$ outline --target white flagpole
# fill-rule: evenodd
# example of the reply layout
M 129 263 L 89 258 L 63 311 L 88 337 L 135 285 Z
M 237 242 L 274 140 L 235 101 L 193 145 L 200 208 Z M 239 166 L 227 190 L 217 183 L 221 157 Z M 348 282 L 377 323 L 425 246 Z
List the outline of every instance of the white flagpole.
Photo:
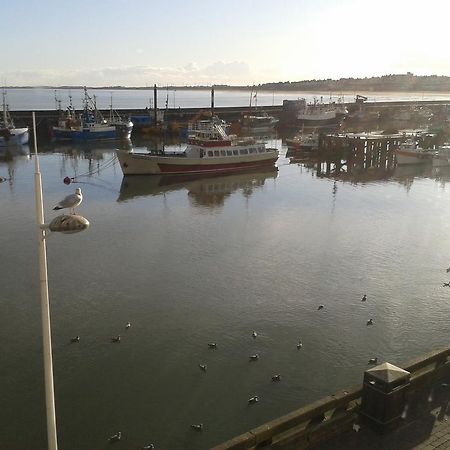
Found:
M 42 186 L 37 147 L 36 129 L 35 112 L 32 113 L 33 123 L 34 143 L 35 165 L 35 185 L 36 215 L 38 230 L 39 256 L 40 280 L 41 306 L 41 317 L 42 323 L 43 345 L 45 384 L 47 426 L 48 450 L 57 450 L 57 443 L 56 422 L 54 392 L 52 355 L 51 334 L 48 288 L 47 265 L 44 220 Z

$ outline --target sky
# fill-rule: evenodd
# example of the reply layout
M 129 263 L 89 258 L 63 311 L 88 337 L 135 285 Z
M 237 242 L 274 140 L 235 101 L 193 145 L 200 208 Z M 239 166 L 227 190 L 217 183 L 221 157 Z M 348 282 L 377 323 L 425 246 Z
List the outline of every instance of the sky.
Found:
M 1 19 L 0 38 L 3 43 L 0 61 L 0 81 L 2 85 L 33 86 L 87 85 L 94 86 L 210 85 L 215 84 L 250 85 L 268 82 L 352 77 L 357 78 L 411 72 L 417 75 L 450 75 L 449 0 L 203 0 L 79 0 L 72 2 L 65 0 L 0 0 Z

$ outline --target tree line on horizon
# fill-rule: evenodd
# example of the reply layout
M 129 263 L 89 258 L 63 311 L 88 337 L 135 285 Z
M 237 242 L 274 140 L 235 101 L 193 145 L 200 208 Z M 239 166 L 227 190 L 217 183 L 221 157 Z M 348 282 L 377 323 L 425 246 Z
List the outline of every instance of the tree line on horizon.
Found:
M 213 87 L 220 90 L 244 90 L 297 91 L 363 91 L 431 91 L 450 92 L 450 77 L 434 75 L 417 76 L 409 72 L 405 74 L 392 74 L 375 77 L 355 78 L 341 78 L 337 80 L 329 79 L 316 80 L 288 81 L 269 82 L 256 85 L 235 85 L 217 84 L 211 85 L 177 86 L 173 85 L 163 86 L 158 86 L 158 90 L 191 89 L 210 89 Z M 70 86 L 9 86 L 6 88 L 35 88 L 37 87 L 49 89 L 83 89 L 85 85 L 74 85 Z M 116 90 L 125 89 L 153 89 L 153 86 L 137 86 L 133 87 L 118 85 L 113 86 L 95 87 L 87 87 L 90 89 L 112 89 Z

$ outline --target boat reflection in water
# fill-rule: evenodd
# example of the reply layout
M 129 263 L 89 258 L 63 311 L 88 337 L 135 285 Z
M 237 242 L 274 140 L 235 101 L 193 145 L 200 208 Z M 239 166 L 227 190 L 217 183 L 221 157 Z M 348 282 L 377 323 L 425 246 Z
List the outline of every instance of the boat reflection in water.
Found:
M 8 181 L 8 184 L 12 187 L 14 183 L 16 174 L 16 166 L 19 161 L 24 161 L 31 160 L 30 149 L 28 145 L 12 145 L 5 147 L 0 147 L 0 181 Z
M 278 175 L 278 168 L 274 167 L 261 168 L 236 174 L 221 175 L 213 176 L 205 174 L 195 175 L 160 175 L 148 176 L 144 175 L 124 176 L 122 181 L 118 202 L 128 201 L 136 198 L 148 196 L 154 196 L 185 189 L 188 193 L 189 199 L 194 206 L 209 207 L 223 206 L 225 201 L 232 193 L 240 191 L 247 197 L 251 195 L 255 189 L 261 189 L 267 180 L 271 179 L 275 180 Z

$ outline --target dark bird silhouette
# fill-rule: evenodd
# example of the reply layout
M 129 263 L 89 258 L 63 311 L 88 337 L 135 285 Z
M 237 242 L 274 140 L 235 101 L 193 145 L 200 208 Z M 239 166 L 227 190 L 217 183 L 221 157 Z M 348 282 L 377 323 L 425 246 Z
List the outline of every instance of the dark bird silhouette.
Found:
M 199 424 L 192 424 L 191 427 L 193 430 L 198 431 L 202 431 L 203 427 L 203 424 L 201 423 Z
M 121 339 L 121 336 L 119 335 L 116 337 L 111 338 L 111 342 L 116 343 L 120 343 Z
M 449 273 L 450 271 L 450 267 L 446 269 L 446 272 Z
M 249 357 L 250 361 L 254 361 L 258 360 L 259 356 L 258 354 L 253 354 L 255 355 L 252 355 Z
M 324 305 L 319 305 L 317 309 L 319 310 L 324 309 Z
M 373 319 L 371 318 L 367 321 L 367 325 L 373 325 Z
M 254 396 L 250 398 L 249 397 L 248 404 L 253 404 L 258 402 L 259 400 L 258 396 Z
M 205 364 L 199 364 L 199 368 L 204 372 L 208 371 L 207 370 L 207 365 Z
M 208 347 L 211 349 L 215 349 L 217 348 L 217 344 L 215 343 L 208 343 Z
M 364 302 L 368 299 L 367 298 L 366 294 L 364 294 L 361 300 L 363 302 Z
M 443 284 L 443 287 L 450 287 L 450 282 L 447 282 Z
M 70 339 L 71 343 L 78 343 L 80 342 L 80 338 L 78 335 L 72 338 L 71 337 L 71 341 Z
M 116 442 L 121 440 L 122 434 L 120 431 L 119 432 L 111 436 L 109 439 L 110 442 Z
M 277 382 L 281 380 L 281 378 L 280 374 L 276 374 L 274 375 L 273 375 L 271 379 L 273 380 L 271 381 Z
M 378 362 L 378 358 L 371 358 L 370 360 L 369 358 L 368 364 L 371 364 L 376 365 Z

